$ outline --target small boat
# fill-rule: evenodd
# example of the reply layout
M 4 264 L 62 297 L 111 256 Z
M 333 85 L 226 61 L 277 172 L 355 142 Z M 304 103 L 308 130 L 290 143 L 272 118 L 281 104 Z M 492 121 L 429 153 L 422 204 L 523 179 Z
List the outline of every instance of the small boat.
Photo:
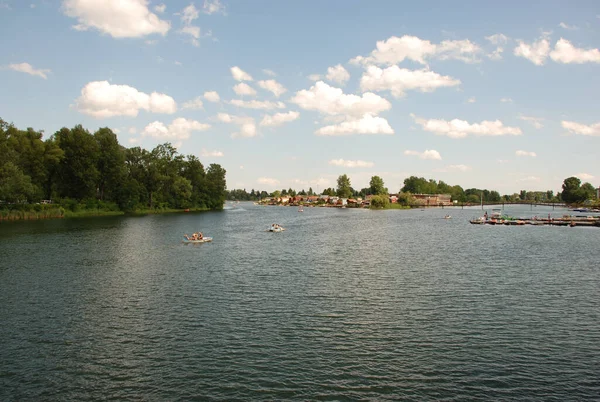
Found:
M 451 219 L 452 218 L 451 215 L 447 215 L 443 218 L 446 219 Z
M 183 243 L 193 243 L 191 244 L 202 243 L 210 242 L 214 239 L 211 237 L 203 237 L 202 239 L 194 240 L 185 238 L 187 239 L 183 240 Z
M 286 229 L 278 225 L 272 225 L 266 230 L 269 232 L 281 232 L 286 230 Z
M 298 212 L 304 212 L 303 208 L 301 205 L 298 210 Z

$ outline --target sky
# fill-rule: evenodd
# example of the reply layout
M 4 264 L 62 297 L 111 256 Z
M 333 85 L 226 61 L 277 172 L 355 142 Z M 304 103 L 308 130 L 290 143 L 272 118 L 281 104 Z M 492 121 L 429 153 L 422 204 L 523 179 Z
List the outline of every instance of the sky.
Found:
M 151 0 L 0 0 L 0 117 L 20 128 L 43 130 L 46 138 L 62 128 L 81 124 L 92 132 L 103 126 L 114 130 L 122 146 L 151 149 L 168 141 L 183 155 L 196 155 L 206 166 L 216 162 L 227 170 L 227 187 L 272 191 L 287 188 L 321 191 L 336 186 L 338 175 L 347 174 L 356 190 L 368 186 L 371 176 L 380 175 L 391 192 L 399 191 L 405 178 L 414 175 L 468 188 L 485 188 L 509 195 L 521 190 L 560 191 L 564 178 L 575 176 L 598 187 L 600 183 L 600 7 L 599 1 L 407 1 Z

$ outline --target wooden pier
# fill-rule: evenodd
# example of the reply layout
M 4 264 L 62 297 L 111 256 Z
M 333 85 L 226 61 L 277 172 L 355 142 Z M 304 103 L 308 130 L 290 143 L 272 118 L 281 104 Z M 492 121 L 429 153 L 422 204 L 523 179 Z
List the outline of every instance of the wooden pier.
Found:
M 538 217 L 528 218 L 509 218 L 505 217 L 501 218 L 485 218 L 483 217 L 470 220 L 470 224 L 495 225 L 505 225 L 512 226 L 531 225 L 536 226 L 540 225 L 580 227 L 600 227 L 600 216 L 565 216 L 558 218 L 542 218 Z

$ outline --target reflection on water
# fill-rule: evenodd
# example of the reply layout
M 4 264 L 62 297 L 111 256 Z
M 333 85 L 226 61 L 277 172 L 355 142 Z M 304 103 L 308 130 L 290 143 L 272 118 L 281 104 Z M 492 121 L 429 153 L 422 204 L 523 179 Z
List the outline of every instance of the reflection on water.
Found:
M 482 209 L 444 209 L 393 211 L 311 208 L 260 207 L 243 202 L 225 212 L 10 223 L 0 225 L 0 386 L 0 400 L 165 399 L 273 400 L 356 399 L 386 400 L 421 399 L 595 399 L 600 392 L 599 256 L 600 228 L 479 226 L 467 222 Z M 182 245 L 182 234 L 198 230 L 215 239 L 211 244 Z M 562 215 L 565 210 L 506 208 L 510 215 Z M 263 231 L 275 221 L 288 229 L 281 234 Z

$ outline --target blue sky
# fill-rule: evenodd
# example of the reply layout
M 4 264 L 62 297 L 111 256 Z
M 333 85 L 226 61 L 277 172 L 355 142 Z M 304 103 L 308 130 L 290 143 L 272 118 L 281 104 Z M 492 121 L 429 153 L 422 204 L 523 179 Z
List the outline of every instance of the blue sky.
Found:
M 391 192 L 399 190 L 406 176 L 415 175 L 470 187 L 489 188 L 508 194 L 522 190 L 559 190 L 564 178 L 574 175 L 599 187 L 600 125 L 600 3 L 596 1 L 560 2 L 553 1 L 507 2 L 292 1 L 0 0 L 0 117 L 22 128 L 30 126 L 50 135 L 62 127 L 80 124 L 92 131 L 105 126 L 113 128 L 124 146 L 151 148 L 169 141 L 182 153 L 197 155 L 205 165 L 219 162 L 227 171 L 227 187 L 266 190 L 335 187 L 338 175 L 347 173 L 354 188 L 366 187 L 372 175 L 380 175 Z

